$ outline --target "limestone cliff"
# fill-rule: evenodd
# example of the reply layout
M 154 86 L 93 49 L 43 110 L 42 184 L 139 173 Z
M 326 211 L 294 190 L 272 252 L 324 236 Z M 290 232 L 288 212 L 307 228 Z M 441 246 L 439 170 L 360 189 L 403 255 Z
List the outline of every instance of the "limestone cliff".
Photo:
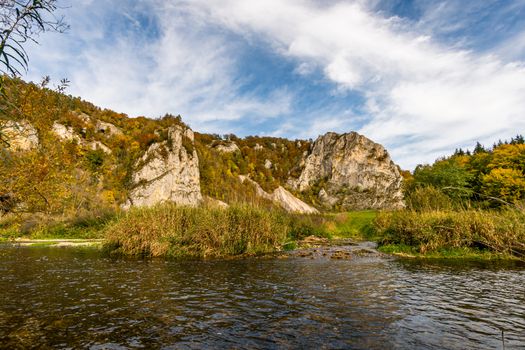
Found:
M 26 151 L 34 148 L 38 146 L 39 142 L 37 130 L 27 121 L 23 120 L 19 122 L 12 121 L 0 121 L 0 134 L 4 139 L 5 143 L 12 149 L 22 151 Z
M 202 201 L 200 186 L 199 164 L 196 150 L 193 148 L 194 138 L 193 132 L 188 128 L 180 126 L 173 126 L 168 129 L 168 141 L 152 144 L 142 157 L 137 162 L 136 166 L 138 170 L 133 173 L 132 179 L 134 188 L 129 195 L 129 201 L 126 206 L 150 206 L 161 202 L 170 201 L 178 204 L 196 206 Z
M 327 208 L 338 207 L 342 209 L 391 209 L 403 207 L 401 187 L 402 178 L 397 167 L 390 158 L 388 152 L 380 145 L 355 132 L 338 135 L 330 131 L 316 140 L 312 146 L 311 152 L 305 157 L 302 171 L 299 177 L 288 181 L 289 186 L 298 191 L 315 191 L 320 203 Z

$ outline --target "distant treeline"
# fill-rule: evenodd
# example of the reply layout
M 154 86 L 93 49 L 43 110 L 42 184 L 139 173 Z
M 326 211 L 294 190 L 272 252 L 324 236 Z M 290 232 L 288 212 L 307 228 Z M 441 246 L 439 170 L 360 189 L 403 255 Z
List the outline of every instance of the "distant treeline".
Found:
M 465 207 L 490 208 L 499 207 L 503 205 L 522 206 L 525 195 L 525 141 L 523 135 L 518 135 L 507 141 L 499 141 L 490 148 L 486 148 L 478 142 L 473 151 L 460 149 L 456 150 L 453 155 L 436 160 L 432 165 L 418 165 L 412 174 L 405 173 L 405 194 L 408 206 L 413 209 L 423 208 L 432 209 Z

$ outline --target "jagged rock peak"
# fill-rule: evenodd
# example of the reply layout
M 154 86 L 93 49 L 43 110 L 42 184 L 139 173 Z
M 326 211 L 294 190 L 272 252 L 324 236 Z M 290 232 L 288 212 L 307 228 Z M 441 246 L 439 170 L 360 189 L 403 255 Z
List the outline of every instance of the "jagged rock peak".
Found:
M 339 207 L 341 209 L 393 209 L 403 207 L 401 187 L 402 179 L 397 166 L 393 162 L 384 147 L 355 132 L 340 134 L 329 132 L 317 139 L 314 143 L 311 151 L 304 160 L 304 167 L 298 179 L 290 179 L 289 185 L 299 191 L 307 191 L 313 188 L 320 189 L 318 195 L 320 202 L 327 208 Z
M 202 200 L 200 188 L 200 178 L 197 152 L 194 147 L 194 135 L 191 129 L 180 126 L 173 126 L 168 129 L 168 140 L 152 144 L 145 153 L 142 158 L 138 160 L 136 166 L 138 170 L 132 176 L 134 187 L 129 196 L 129 201 L 126 206 L 151 206 L 161 202 L 174 202 L 181 205 L 197 206 Z

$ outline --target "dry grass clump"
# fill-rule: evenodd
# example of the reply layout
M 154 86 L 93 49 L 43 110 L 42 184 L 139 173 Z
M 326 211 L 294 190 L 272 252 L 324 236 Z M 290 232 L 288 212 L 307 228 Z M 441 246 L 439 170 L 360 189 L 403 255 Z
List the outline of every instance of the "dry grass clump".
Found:
M 384 212 L 379 214 L 375 221 L 375 227 L 379 234 L 384 236 L 382 244 L 400 244 L 412 246 L 418 248 L 421 253 L 431 252 L 443 248 L 460 248 L 465 247 L 486 249 L 496 252 L 525 258 L 525 212 L 507 209 L 499 211 L 470 210 L 448 211 L 439 210 L 418 212 L 408 210 L 393 212 Z
M 168 203 L 148 208 L 133 208 L 117 219 L 113 225 L 109 226 L 106 230 L 107 247 L 113 252 L 127 255 L 187 257 L 216 257 L 255 253 L 271 252 L 285 240 L 288 229 L 288 219 L 283 213 L 269 211 L 247 206 L 233 206 L 225 209 L 200 207 L 199 208 L 181 207 Z

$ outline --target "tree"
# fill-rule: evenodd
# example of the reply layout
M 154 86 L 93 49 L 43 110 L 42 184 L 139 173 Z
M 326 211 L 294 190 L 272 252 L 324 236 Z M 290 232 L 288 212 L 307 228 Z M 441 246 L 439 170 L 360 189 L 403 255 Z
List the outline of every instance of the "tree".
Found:
M 29 41 L 37 42 L 35 38 L 41 33 L 47 31 L 64 32 L 69 27 L 64 21 L 63 17 L 58 17 L 54 14 L 57 9 L 57 0 L 0 0 L 0 64 L 1 66 L 0 71 L 5 74 L 19 75 L 28 68 L 28 56 L 23 44 Z
M 448 158 L 444 158 L 436 161 L 432 166 L 428 165 L 418 165 L 415 170 L 413 184 L 415 188 L 419 187 L 432 186 L 438 189 L 445 191 L 448 196 L 454 199 L 467 198 L 472 195 L 470 184 L 472 177 L 469 173 L 464 164 L 466 156 L 456 156 Z

